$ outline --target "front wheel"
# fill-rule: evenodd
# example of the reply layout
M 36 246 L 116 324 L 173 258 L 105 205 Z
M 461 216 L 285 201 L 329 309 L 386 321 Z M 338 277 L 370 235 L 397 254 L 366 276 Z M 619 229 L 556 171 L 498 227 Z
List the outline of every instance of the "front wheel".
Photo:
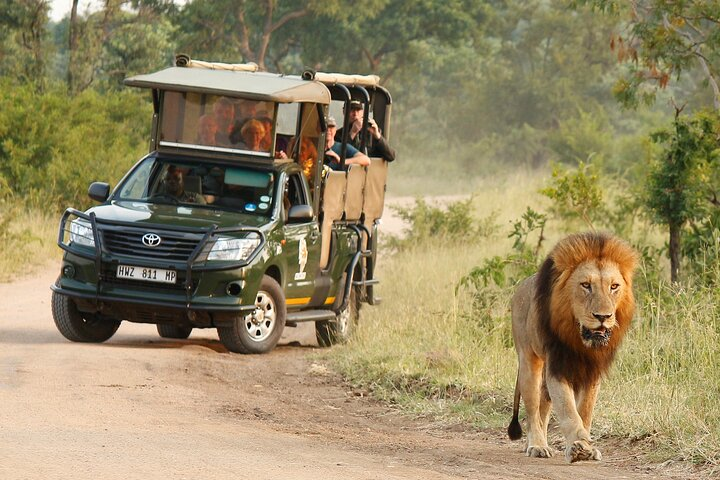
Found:
M 328 347 L 338 343 L 344 343 L 348 341 L 356 329 L 359 318 L 359 312 L 360 304 L 358 298 L 357 287 L 351 288 L 350 297 L 346 308 L 338 313 L 335 320 L 326 320 L 316 322 L 316 338 L 320 347 Z
M 120 321 L 102 316 L 98 313 L 92 314 L 79 312 L 75 304 L 69 297 L 53 292 L 51 302 L 53 317 L 56 326 L 62 335 L 67 339 L 74 342 L 101 343 L 112 337 L 119 328 Z
M 269 352 L 275 347 L 281 336 L 284 329 L 286 318 L 286 307 L 284 294 L 279 284 L 270 276 L 264 275 L 258 292 L 256 296 L 255 309 L 252 313 L 237 317 L 230 327 L 218 327 L 218 336 L 225 347 L 232 352 L 257 354 Z

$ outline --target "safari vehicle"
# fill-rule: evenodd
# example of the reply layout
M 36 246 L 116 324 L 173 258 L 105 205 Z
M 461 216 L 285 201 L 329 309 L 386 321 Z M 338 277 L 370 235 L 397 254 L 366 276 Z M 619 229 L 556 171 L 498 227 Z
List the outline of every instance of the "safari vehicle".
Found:
M 346 340 L 352 332 L 362 303 L 379 303 L 373 292 L 379 218 L 383 211 L 387 166 L 383 159 L 373 159 L 369 167 L 353 166 L 345 171 L 327 171 L 323 168 L 326 122 L 331 103 L 338 109 L 352 100 L 362 100 L 388 136 L 392 97 L 373 77 L 305 73 L 301 76 L 286 76 L 255 71 L 251 65 L 206 63 L 179 56 L 174 66 L 158 72 L 126 78 L 125 85 L 151 89 L 154 109 L 150 153 L 138 161 L 112 191 L 107 183 L 93 182 L 87 194 L 100 204 L 84 212 L 68 208 L 60 220 L 58 244 L 64 251 L 60 275 L 52 289 L 52 310 L 55 323 L 62 335 L 74 342 L 102 342 L 112 337 L 123 321 L 156 324 L 160 337 L 186 339 L 194 328 L 216 328 L 221 342 L 233 353 L 264 353 L 275 347 L 285 327 L 306 321 L 315 322 L 317 338 L 323 347 Z M 243 111 L 265 119 L 268 131 L 246 131 L 239 116 Z

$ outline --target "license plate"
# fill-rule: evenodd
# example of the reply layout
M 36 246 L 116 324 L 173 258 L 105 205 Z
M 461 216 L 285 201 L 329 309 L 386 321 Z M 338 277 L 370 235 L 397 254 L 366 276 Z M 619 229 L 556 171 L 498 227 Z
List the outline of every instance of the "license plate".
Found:
M 118 265 L 116 275 L 119 278 L 131 279 L 136 280 L 164 283 L 176 284 L 177 274 L 175 270 L 168 270 L 144 267 L 123 265 Z

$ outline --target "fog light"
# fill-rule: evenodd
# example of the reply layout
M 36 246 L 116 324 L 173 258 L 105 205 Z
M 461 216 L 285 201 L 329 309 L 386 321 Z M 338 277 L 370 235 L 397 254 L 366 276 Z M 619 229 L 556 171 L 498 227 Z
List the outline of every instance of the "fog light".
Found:
M 239 296 L 241 292 L 243 287 L 242 282 L 229 282 L 226 288 L 226 291 L 227 295 L 232 296 Z
M 75 269 L 73 265 L 65 265 L 62 270 L 62 273 L 64 277 L 65 277 L 73 279 L 76 273 Z

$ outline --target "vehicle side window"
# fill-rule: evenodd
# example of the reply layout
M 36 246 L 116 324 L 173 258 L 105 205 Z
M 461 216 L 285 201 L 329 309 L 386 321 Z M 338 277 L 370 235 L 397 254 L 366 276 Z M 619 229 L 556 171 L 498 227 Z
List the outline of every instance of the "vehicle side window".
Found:
M 292 206 L 309 204 L 305 185 L 300 174 L 293 174 L 288 178 L 283 195 L 283 202 L 284 216 L 287 220 L 289 210 Z
M 305 190 L 303 187 L 303 184 L 299 174 L 295 174 L 290 176 L 287 186 L 287 194 L 290 206 L 300 205 L 308 203 Z

